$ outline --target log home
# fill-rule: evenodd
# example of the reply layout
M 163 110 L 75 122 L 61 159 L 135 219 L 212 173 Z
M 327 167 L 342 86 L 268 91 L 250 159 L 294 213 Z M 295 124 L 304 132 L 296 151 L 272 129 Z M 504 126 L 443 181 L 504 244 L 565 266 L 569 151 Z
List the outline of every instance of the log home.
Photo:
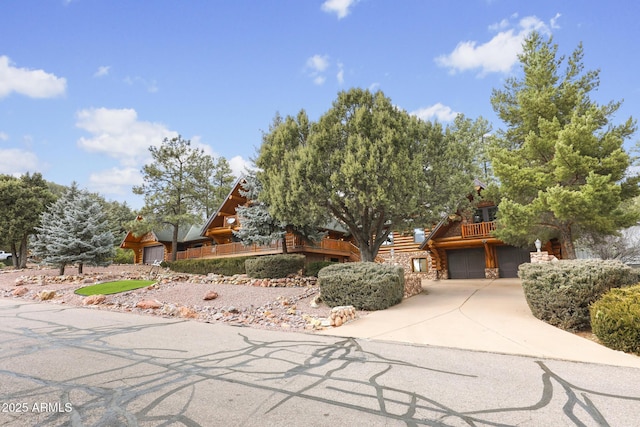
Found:
M 268 245 L 256 245 L 244 246 L 232 233 L 241 228 L 241 219 L 237 214 L 236 208 L 249 202 L 240 192 L 244 179 L 240 178 L 236 182 L 220 207 L 207 221 L 203 226 L 191 226 L 183 239 L 179 242 L 177 260 L 188 259 L 267 255 L 283 253 L 283 240 L 275 241 Z M 346 262 L 360 260 L 359 250 L 353 243 L 346 230 L 335 222 L 324 227 L 325 237 L 317 242 L 309 242 L 292 233 L 286 234 L 286 247 L 288 253 L 297 253 L 305 255 L 307 262 L 318 261 Z M 129 232 L 120 247 L 134 250 L 136 263 L 151 264 L 155 259 L 168 260 L 171 252 L 171 239 L 165 241 L 166 233 L 149 232 L 143 236 L 136 237 L 133 233 Z

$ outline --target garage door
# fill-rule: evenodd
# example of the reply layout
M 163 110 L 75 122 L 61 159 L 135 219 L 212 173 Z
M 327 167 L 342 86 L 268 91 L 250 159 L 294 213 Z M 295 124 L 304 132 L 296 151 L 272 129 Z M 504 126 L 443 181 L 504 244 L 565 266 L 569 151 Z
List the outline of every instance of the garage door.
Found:
M 449 279 L 462 279 L 485 278 L 485 256 L 483 248 L 474 248 L 472 249 L 463 249 L 447 251 L 447 255 L 449 270 Z
M 530 262 L 530 249 L 524 249 L 511 246 L 498 246 L 496 249 L 499 271 L 499 277 L 504 278 L 517 278 L 518 269 L 519 265 L 526 262 Z
M 160 260 L 160 261 L 164 260 L 164 247 L 163 245 L 144 247 L 143 258 L 143 264 L 152 264 L 156 260 Z

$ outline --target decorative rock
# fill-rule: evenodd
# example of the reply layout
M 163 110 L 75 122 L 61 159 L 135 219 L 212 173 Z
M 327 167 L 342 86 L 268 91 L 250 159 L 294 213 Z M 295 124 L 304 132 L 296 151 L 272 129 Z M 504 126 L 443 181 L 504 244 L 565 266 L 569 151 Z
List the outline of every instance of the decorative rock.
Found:
M 163 306 L 160 302 L 153 300 L 142 300 L 137 303 L 135 307 L 137 308 L 144 309 L 157 309 Z
M 56 295 L 56 292 L 53 290 L 44 290 L 40 292 L 39 291 L 38 296 L 42 301 L 49 300 L 53 299 Z
M 16 289 L 12 292 L 13 297 L 14 296 L 22 296 L 28 293 L 28 288 L 24 287 L 21 287 Z
M 87 297 L 83 299 L 83 305 L 97 305 L 102 303 L 106 300 L 106 296 L 101 294 L 97 294 L 99 295 L 92 295 Z
M 356 312 L 354 306 L 340 306 L 332 308 L 329 319 L 330 321 L 330 326 L 338 327 L 342 325 L 347 322 L 356 318 Z
M 167 304 L 162 307 L 162 314 L 172 316 L 177 316 L 179 313 L 178 309 L 175 305 L 171 304 Z
M 208 292 L 204 295 L 203 300 L 207 301 L 216 299 L 219 295 L 215 291 L 212 291 Z
M 187 318 L 197 318 L 198 316 L 196 312 L 188 307 L 182 306 L 178 308 L 178 314 L 180 317 Z

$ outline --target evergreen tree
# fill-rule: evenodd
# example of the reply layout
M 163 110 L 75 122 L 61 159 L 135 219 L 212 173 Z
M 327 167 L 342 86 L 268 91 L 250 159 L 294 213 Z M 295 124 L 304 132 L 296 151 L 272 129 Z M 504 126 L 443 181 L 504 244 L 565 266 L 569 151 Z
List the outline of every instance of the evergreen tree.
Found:
M 48 189 L 48 184 L 39 173 L 31 175 L 27 173 L 20 178 L 16 178 L 6 175 L 0 176 L 0 218 L 0 243 L 12 252 L 12 261 L 15 268 L 26 268 L 28 253 L 28 239 L 33 233 L 41 214 L 46 208 L 47 204 L 53 202 L 54 197 Z
M 501 201 L 499 205 L 497 237 L 510 244 L 525 246 L 536 239 L 560 238 L 563 258 L 575 258 L 574 241 L 584 233 L 608 235 L 636 222 L 639 216 L 634 212 L 621 209 L 622 202 L 638 194 L 638 177 L 626 177 L 631 160 L 623 147 L 624 141 L 632 135 L 637 127 L 631 118 L 619 125 L 611 124 L 611 118 L 621 105 L 618 101 L 599 106 L 588 95 L 599 86 L 599 71 L 584 72 L 583 51 L 581 44 L 567 60 L 564 75 L 559 70 L 566 58 L 557 56 L 557 46 L 537 33 L 532 33 L 523 43 L 523 52 L 519 57 L 523 70 L 523 77 L 508 79 L 503 90 L 493 90 L 491 101 L 494 109 L 508 127 L 496 136 L 490 153 L 494 172 L 500 183 Z
M 206 219 L 209 218 L 222 203 L 232 187 L 235 180 L 228 162 L 225 158 L 221 156 L 216 159 L 208 155 L 203 154 L 198 160 L 199 164 L 195 169 L 195 204 L 197 212 Z
M 82 273 L 83 265 L 108 265 L 113 257 L 113 237 L 101 206 L 89 192 L 79 190 L 74 182 L 64 195 L 52 204 L 41 216 L 39 226 L 35 228 L 36 236 L 32 243 L 32 250 L 34 255 L 41 258 L 44 263 L 58 266 L 60 275 L 64 275 L 66 265 L 78 264 L 78 273 Z
M 242 185 L 241 195 L 247 198 L 248 202 L 246 206 L 240 206 L 236 209 L 241 225 L 240 230 L 232 232 L 244 245 L 248 246 L 253 244 L 262 245 L 267 245 L 275 241 L 285 238 L 285 224 L 274 219 L 269 213 L 268 207 L 264 203 L 259 201 L 259 197 L 262 187 L 255 174 L 253 173 L 246 176 Z M 286 254 L 286 243 L 282 248 Z
M 442 128 L 420 120 L 399 109 L 381 92 L 372 93 L 367 90 L 353 89 L 339 94 L 331 109 L 312 125 L 303 110 L 295 117 L 282 118 L 278 115 L 265 135 L 256 164 L 262 171 L 258 176 L 264 187 L 261 197 L 275 218 L 297 226 L 335 219 L 344 224 L 356 240 L 363 261 L 373 261 L 380 247 L 393 230 L 407 230 L 440 218 L 443 212 L 454 210 L 473 188 L 473 178 L 478 169 L 474 166 L 472 141 L 462 137 L 467 121 L 460 119 L 461 130 L 453 129 L 445 136 Z M 474 144 L 478 144 L 480 135 L 474 135 Z
M 181 136 L 171 139 L 165 138 L 161 146 L 148 148 L 154 161 L 144 166 L 142 170 L 144 183 L 133 188 L 133 193 L 144 195 L 145 205 L 141 211 L 147 225 L 152 229 L 168 226 L 173 228 L 171 260 L 175 261 L 177 257 L 177 243 L 180 226 L 191 225 L 200 221 L 201 217 L 195 213 L 198 205 L 197 200 L 198 181 L 201 159 L 205 156 L 202 150 L 192 148 L 189 140 L 183 140 Z

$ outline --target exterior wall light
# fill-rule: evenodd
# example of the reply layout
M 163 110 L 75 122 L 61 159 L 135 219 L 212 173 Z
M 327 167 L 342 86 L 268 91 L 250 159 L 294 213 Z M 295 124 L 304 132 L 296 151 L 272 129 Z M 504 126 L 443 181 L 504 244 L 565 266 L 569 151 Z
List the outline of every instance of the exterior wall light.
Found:
M 538 239 L 536 239 L 534 243 L 537 250 L 537 252 L 541 252 L 542 242 Z

